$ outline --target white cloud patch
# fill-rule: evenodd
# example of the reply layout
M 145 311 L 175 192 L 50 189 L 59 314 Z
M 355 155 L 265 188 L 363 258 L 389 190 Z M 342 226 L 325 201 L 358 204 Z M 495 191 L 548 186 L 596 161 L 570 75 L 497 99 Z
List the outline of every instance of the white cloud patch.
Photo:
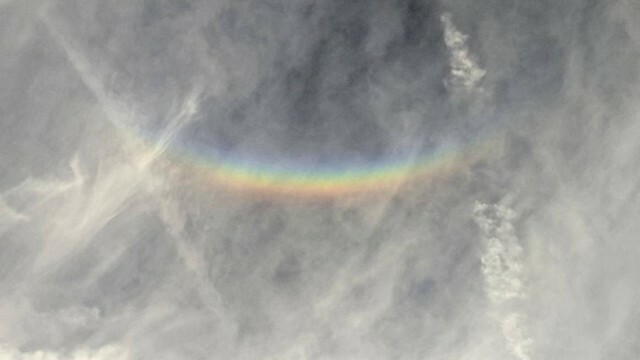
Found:
M 527 297 L 524 283 L 523 250 L 516 236 L 512 221 L 516 215 L 512 210 L 501 205 L 492 205 L 477 203 L 474 209 L 474 219 L 482 231 L 482 239 L 485 249 L 481 259 L 486 292 L 492 304 L 494 313 L 499 323 L 509 351 L 520 360 L 526 360 L 531 359 L 529 349 L 534 341 L 527 335 L 526 320 L 526 315 L 519 309 L 520 305 L 518 301 Z
M 459 31 L 454 24 L 450 13 L 445 13 L 441 16 L 441 20 L 444 26 L 444 38 L 446 46 L 450 53 L 450 60 L 451 72 L 448 80 L 448 84 L 455 89 L 469 92 L 474 91 L 482 91 L 480 84 L 487 72 L 477 64 L 472 57 L 466 43 L 468 36 Z
M 0 345 L 0 359 L 5 360 L 127 360 L 131 358 L 126 350 L 118 346 L 108 345 L 95 350 L 84 349 L 75 351 L 71 353 L 60 353 L 49 351 L 21 352 L 14 349 L 10 349 Z

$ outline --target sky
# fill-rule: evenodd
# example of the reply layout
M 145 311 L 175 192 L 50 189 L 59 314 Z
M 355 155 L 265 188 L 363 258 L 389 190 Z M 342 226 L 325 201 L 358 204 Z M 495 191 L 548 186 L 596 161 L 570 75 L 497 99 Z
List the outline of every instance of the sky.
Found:
M 292 0 L 0 0 L 0 360 L 272 359 L 277 360 L 471 360 L 636 359 L 640 353 L 639 221 L 640 203 L 640 3 L 633 0 L 484 0 Z

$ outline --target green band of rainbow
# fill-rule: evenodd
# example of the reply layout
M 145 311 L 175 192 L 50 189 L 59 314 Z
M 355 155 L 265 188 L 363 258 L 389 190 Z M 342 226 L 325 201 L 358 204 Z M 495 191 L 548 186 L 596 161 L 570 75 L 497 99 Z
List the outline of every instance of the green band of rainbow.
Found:
M 175 161 L 206 183 L 229 190 L 271 196 L 284 196 L 296 198 L 334 198 L 344 196 L 368 194 L 377 194 L 382 192 L 395 191 L 400 188 L 437 178 L 445 177 L 466 167 L 485 156 L 493 142 L 490 139 L 460 147 L 444 149 L 427 155 L 385 161 L 365 166 L 348 166 L 315 168 L 302 164 L 285 168 L 257 162 L 247 162 L 224 156 L 204 156 L 188 151 L 179 151 L 177 156 L 175 152 L 171 153 Z

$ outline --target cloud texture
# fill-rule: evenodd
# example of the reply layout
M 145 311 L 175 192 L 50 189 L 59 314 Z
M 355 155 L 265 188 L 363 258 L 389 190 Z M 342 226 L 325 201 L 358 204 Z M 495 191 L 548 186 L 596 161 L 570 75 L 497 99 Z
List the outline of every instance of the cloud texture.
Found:
M 637 284 L 640 200 L 640 7 L 632 0 L 503 1 L 431 0 L 359 1 L 201 0 L 0 0 L 0 360 L 45 359 L 447 359 L 634 359 L 640 352 L 640 288 Z M 330 167 L 343 171 L 393 161 L 409 164 L 444 150 L 454 150 L 456 159 L 416 180 L 410 171 L 394 186 L 383 191 L 318 199 L 286 197 L 221 186 L 210 178 L 220 167 L 212 158 L 259 169 L 269 166 L 303 172 Z

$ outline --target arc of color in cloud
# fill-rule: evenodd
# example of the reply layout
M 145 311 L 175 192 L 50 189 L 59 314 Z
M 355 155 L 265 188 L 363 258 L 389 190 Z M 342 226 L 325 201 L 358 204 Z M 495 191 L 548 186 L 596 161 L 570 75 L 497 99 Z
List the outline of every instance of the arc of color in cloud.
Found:
M 188 168 L 187 173 L 195 176 L 202 182 L 235 191 L 253 193 L 262 195 L 285 196 L 296 198 L 333 198 L 343 196 L 393 191 L 404 185 L 413 184 L 435 178 L 447 177 L 484 157 L 494 142 L 489 139 L 464 146 L 440 150 L 433 153 L 420 156 L 385 160 L 365 165 L 325 166 L 314 167 L 308 164 L 298 163 L 280 166 L 263 162 L 240 160 L 231 156 L 215 155 L 206 156 L 187 150 L 171 151 L 170 156 L 182 166 Z
M 493 142 L 488 138 L 466 144 L 440 149 L 428 154 L 384 159 L 365 164 L 327 165 L 316 167 L 309 163 L 299 162 L 285 166 L 264 161 L 241 159 L 231 154 L 224 154 L 208 148 L 207 154 L 190 149 L 189 144 L 180 147 L 175 144 L 175 137 L 184 123 L 184 117 L 191 118 L 197 107 L 193 98 L 189 98 L 178 115 L 180 126 L 171 126 L 156 137 L 133 127 L 130 122 L 122 121 L 121 116 L 130 116 L 136 112 L 121 108 L 125 103 L 113 98 L 113 94 L 105 88 L 103 79 L 90 64 L 87 58 L 62 35 L 45 17 L 44 21 L 51 31 L 54 38 L 64 50 L 85 84 L 92 92 L 103 107 L 112 123 L 130 137 L 142 142 L 152 155 L 144 164 L 148 164 L 162 154 L 184 169 L 188 175 L 196 178 L 201 182 L 229 190 L 271 196 L 286 196 L 296 198 L 334 198 L 342 196 L 394 191 L 402 185 L 447 176 L 467 166 L 482 157 Z

